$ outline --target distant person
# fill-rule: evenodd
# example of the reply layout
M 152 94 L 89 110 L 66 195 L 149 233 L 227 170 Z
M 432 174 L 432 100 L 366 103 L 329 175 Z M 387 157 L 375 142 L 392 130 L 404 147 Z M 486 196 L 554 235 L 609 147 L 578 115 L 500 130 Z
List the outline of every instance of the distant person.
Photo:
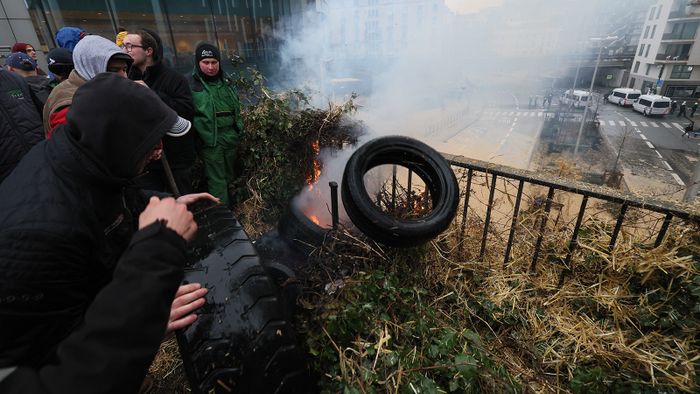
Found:
M 205 289 L 188 291 L 189 299 L 182 299 L 182 291 L 192 286 L 180 286 L 186 261 L 186 244 L 196 234 L 197 226 L 185 205 L 203 198 L 214 199 L 206 194 L 161 199 L 130 187 L 131 182 L 160 151 L 162 138 L 168 133 L 186 133 L 189 124 L 159 100 L 151 90 L 111 73 L 101 73 L 76 91 L 68 123 L 51 139 L 41 143 L 40 149 L 33 149 L 0 185 L 0 310 L 0 369 L 3 373 L 0 384 L 1 393 L 137 393 L 165 334 L 193 323 L 197 317 L 192 312 L 204 304 Z
M 56 41 L 59 47 L 67 49 L 73 51 L 78 42 L 88 34 L 80 28 L 76 27 L 61 27 L 56 33 Z
M 67 123 L 66 117 L 75 91 L 87 81 L 104 72 L 113 72 L 125 77 L 132 62 L 132 58 L 125 54 L 111 40 L 95 35 L 84 37 L 75 47 L 72 57 L 75 68 L 70 73 L 68 78 L 51 91 L 43 111 L 44 129 L 46 135 L 49 139 L 56 127 Z
M 695 101 L 692 106 L 691 108 L 691 112 L 690 116 L 693 117 L 694 117 L 696 112 L 698 108 L 698 103 L 699 102 Z
M 20 161 L 25 154 L 35 145 L 44 139 L 42 130 L 40 113 L 36 103 L 32 98 L 31 90 L 23 78 L 9 71 L 0 68 L 0 118 L 0 183 L 5 179 Z
M 221 56 L 218 48 L 208 43 L 204 43 L 197 46 L 194 56 L 195 63 L 194 70 L 188 79 L 193 96 L 195 112 L 193 120 L 193 125 L 201 142 L 199 151 L 204 164 L 204 170 L 207 180 L 208 190 L 211 194 L 220 199 L 223 204 L 229 205 L 228 185 L 234 180 L 237 175 L 235 171 L 236 149 L 244 131 L 244 127 L 241 116 L 241 106 L 238 94 L 233 81 L 225 75 L 220 65 Z
M 671 106 L 670 114 L 673 114 L 675 111 L 677 107 L 677 101 L 673 100 L 675 101 L 672 101 Z
M 31 44 L 17 42 L 13 46 L 11 50 L 12 53 L 16 53 L 18 52 L 28 54 L 36 63 L 37 59 L 37 53 L 35 48 Z M 46 72 L 37 67 L 37 74 L 40 75 L 47 76 Z
M 49 95 L 51 89 L 49 85 L 50 80 L 45 76 L 39 76 L 37 72 L 36 62 L 28 55 L 21 52 L 11 53 L 6 60 L 6 65 L 9 71 L 23 77 L 29 86 L 35 99 L 39 102 L 42 109 Z
M 191 91 L 188 82 L 183 75 L 168 67 L 162 62 L 163 50 L 160 38 L 153 30 L 142 29 L 131 32 L 124 37 L 122 46 L 125 52 L 133 58 L 133 66 L 129 73 L 129 78 L 137 82 L 145 84 L 158 94 L 161 100 L 185 119 L 192 120 L 194 110 Z M 182 137 L 165 137 L 163 141 L 165 156 L 171 168 L 176 186 L 179 192 L 183 194 L 189 193 L 192 188 L 191 170 L 195 157 L 195 140 L 194 133 L 189 133 Z M 145 175 L 136 180 L 145 189 L 167 192 L 172 191 L 161 160 L 150 163 Z
M 68 79 L 70 73 L 74 68 L 72 56 L 72 52 L 67 49 L 58 47 L 50 50 L 47 55 L 48 65 L 49 71 L 53 74 L 53 78 L 49 84 L 52 90 L 61 82 Z
M 686 101 L 683 101 L 680 106 L 679 109 L 678 117 L 685 116 L 686 116 L 686 113 L 687 105 Z

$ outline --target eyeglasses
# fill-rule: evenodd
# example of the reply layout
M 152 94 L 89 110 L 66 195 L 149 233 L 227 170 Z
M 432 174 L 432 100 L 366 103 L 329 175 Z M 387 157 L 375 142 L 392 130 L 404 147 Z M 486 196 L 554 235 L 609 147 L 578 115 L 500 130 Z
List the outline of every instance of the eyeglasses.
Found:
M 128 52 L 129 52 L 134 48 L 145 48 L 141 45 L 138 45 L 129 43 L 125 43 L 120 46 L 120 47 Z
M 25 51 L 25 53 L 36 52 L 36 50 L 32 48 L 27 48 Z

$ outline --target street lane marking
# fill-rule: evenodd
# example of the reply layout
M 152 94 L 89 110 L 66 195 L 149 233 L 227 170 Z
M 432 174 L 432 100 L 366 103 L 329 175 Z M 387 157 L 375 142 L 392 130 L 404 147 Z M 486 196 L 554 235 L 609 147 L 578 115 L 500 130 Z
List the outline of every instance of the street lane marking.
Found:
M 636 132 L 641 134 L 641 131 L 639 129 L 635 129 Z
M 648 127 L 648 124 L 647 123 L 642 121 L 643 122 L 640 122 L 641 125 L 645 127 Z
M 610 126 L 615 126 L 615 122 L 611 120 L 608 121 L 608 122 Z
M 667 128 L 671 128 L 671 127 L 668 123 L 664 122 L 662 122 L 662 125 Z
M 543 113 L 542 112 L 538 112 L 537 115 L 538 117 L 542 117 Z
M 662 162 L 666 167 L 669 171 L 673 171 L 673 169 L 667 161 L 663 160 Z
M 625 122 L 620 120 L 619 122 L 618 120 L 619 125 L 624 127 L 626 125 Z
M 509 115 L 510 116 L 514 115 L 514 112 L 510 112 Z
M 536 116 L 536 112 L 531 112 L 530 115 L 531 117 L 535 117 Z
M 659 127 L 657 123 L 653 122 L 650 122 L 653 127 Z
M 640 134 L 640 136 L 643 140 L 647 141 L 647 137 L 643 134 Z
M 637 127 L 637 124 L 635 122 L 631 121 L 629 121 L 630 125 L 633 127 Z
M 663 159 L 663 156 L 656 150 L 654 150 L 657 155 L 660 159 Z
M 674 122 L 673 125 L 680 130 L 680 131 L 685 133 L 685 129 L 679 124 Z
M 652 145 L 649 141 L 645 141 L 645 142 L 647 145 L 648 146 L 652 149 L 655 149 L 654 145 Z
M 672 172 L 671 174 L 675 181 L 681 186 L 685 186 L 685 184 L 682 180 L 677 174 Z

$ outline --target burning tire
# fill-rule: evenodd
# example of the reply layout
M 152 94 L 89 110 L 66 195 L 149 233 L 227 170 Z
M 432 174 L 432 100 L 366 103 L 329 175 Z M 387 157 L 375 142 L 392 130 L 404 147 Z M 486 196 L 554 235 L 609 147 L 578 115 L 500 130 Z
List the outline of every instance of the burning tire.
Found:
M 185 275 L 186 282 L 198 282 L 209 289 L 205 306 L 198 312 L 198 319 L 193 325 L 178 332 L 177 337 L 185 371 L 194 393 L 261 393 L 306 392 L 313 391 L 312 384 L 306 365 L 306 355 L 298 345 L 295 331 L 290 321 L 289 307 L 268 272 L 262 265 L 254 248 L 240 225 L 225 207 L 218 205 L 202 204 L 193 210 L 199 229 L 188 253 L 189 262 Z
M 459 191 L 456 178 L 447 161 L 437 152 L 427 145 L 414 139 L 398 136 L 376 138 L 361 146 L 350 158 L 345 168 L 342 183 L 342 200 L 349 217 L 357 228 L 376 241 L 395 247 L 411 247 L 428 241 L 447 229 L 455 214 L 459 199 Z M 428 215 L 414 219 L 401 219 L 384 212 L 376 206 L 368 194 L 364 181 L 364 175 L 372 168 L 388 164 L 396 164 L 407 168 L 420 177 L 425 183 L 431 194 L 432 200 L 432 210 Z
M 290 243 L 292 247 L 308 256 L 318 246 L 322 244 L 329 230 L 318 225 L 312 221 L 294 204 L 290 204 L 289 207 L 278 223 L 278 228 L 280 235 Z

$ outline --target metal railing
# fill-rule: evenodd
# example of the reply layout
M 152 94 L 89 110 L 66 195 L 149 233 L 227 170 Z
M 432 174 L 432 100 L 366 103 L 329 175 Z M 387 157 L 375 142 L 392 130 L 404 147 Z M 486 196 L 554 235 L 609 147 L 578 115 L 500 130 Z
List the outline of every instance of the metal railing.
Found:
M 689 55 L 685 54 L 686 55 L 671 55 L 658 53 L 656 57 L 656 60 L 663 61 L 663 60 L 668 61 L 686 61 L 689 59 Z
M 459 224 L 460 248 L 464 238 L 468 219 L 468 210 L 472 208 L 470 199 L 474 198 L 474 179 L 479 173 L 486 179 L 485 186 L 488 190 L 488 198 L 486 203 L 480 242 L 479 258 L 483 260 L 487 250 L 487 245 L 494 208 L 497 180 L 502 179 L 517 185 L 513 207 L 508 218 L 510 223 L 503 259 L 504 266 L 510 261 L 525 188 L 528 185 L 547 188 L 546 198 L 537 197 L 533 202 L 544 208 L 537 212 L 541 220 L 534 222 L 532 226 L 537 235 L 530 265 L 530 272 L 536 272 L 549 217 L 554 205 L 563 205 L 554 201 L 555 194 L 564 192 L 582 197 L 563 261 L 564 268 L 561 273 L 558 286 L 563 285 L 565 279 L 572 271 L 572 258 L 578 245 L 578 239 L 587 209 L 590 209 L 592 198 L 608 204 L 613 203 L 621 205 L 613 219 L 615 223 L 611 233 L 607 252 L 612 253 L 630 208 L 637 208 L 641 211 L 663 215 L 663 220 L 656 234 L 653 247 L 661 245 L 674 218 L 680 219 L 700 225 L 700 212 L 692 211 L 689 207 L 674 203 L 616 191 L 616 190 L 587 183 L 549 176 L 541 176 L 529 171 L 448 154 L 442 154 L 452 166 L 466 172 L 466 177 L 461 178 L 463 202 L 461 216 Z M 654 233 L 655 228 L 645 229 Z
M 695 36 L 695 31 L 691 32 L 693 33 L 680 33 L 682 34 L 676 33 L 667 33 L 663 34 L 662 39 L 663 40 L 687 40 L 691 41 L 694 40 Z

